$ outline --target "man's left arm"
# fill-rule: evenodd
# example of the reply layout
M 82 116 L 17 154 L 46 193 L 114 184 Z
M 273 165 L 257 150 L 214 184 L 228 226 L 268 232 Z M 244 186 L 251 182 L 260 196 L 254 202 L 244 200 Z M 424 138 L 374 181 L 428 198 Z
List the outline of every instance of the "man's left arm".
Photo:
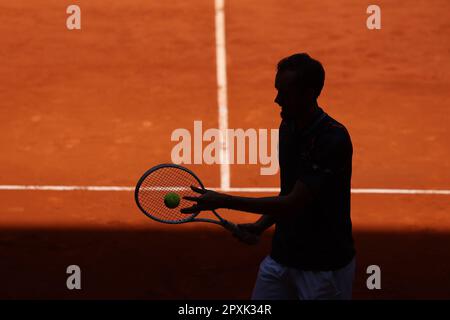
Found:
M 316 197 L 320 191 L 334 175 L 339 173 L 345 165 L 346 158 L 351 157 L 351 142 L 345 136 L 337 135 L 338 136 L 326 137 L 319 142 L 321 145 L 317 154 L 313 162 L 300 166 L 301 168 L 297 174 L 298 178 L 293 190 L 289 194 L 270 197 L 263 197 L 255 198 L 234 196 L 203 189 L 192 187 L 193 191 L 199 193 L 200 197 L 191 197 L 187 196 L 183 198 L 197 203 L 192 206 L 181 210 L 182 213 L 196 213 L 205 210 L 209 210 L 221 208 L 225 208 L 257 214 L 264 214 L 279 217 L 292 214 L 299 214 L 306 205 Z
M 257 198 L 236 196 L 192 187 L 193 191 L 200 193 L 200 197 L 183 197 L 185 199 L 196 202 L 193 206 L 181 209 L 181 213 L 194 213 L 205 210 L 224 208 L 258 214 L 265 214 L 277 217 L 282 215 L 286 215 L 299 212 L 310 200 L 312 196 L 309 190 L 301 181 L 297 181 L 294 188 L 288 195 L 284 195 L 269 197 L 261 197 Z

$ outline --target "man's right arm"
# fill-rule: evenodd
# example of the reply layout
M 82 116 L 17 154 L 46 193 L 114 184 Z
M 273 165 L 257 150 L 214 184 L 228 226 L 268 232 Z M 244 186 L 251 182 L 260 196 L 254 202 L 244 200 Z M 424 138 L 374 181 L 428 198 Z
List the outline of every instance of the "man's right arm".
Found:
M 275 222 L 274 216 L 265 214 L 267 215 L 263 215 L 255 222 L 262 231 L 261 232 L 261 233 L 272 226 Z
M 252 223 L 239 224 L 238 227 L 245 231 L 253 234 L 260 235 L 266 230 L 272 226 L 275 222 L 275 218 L 271 215 L 266 215 L 262 215 L 261 216 L 256 222 Z

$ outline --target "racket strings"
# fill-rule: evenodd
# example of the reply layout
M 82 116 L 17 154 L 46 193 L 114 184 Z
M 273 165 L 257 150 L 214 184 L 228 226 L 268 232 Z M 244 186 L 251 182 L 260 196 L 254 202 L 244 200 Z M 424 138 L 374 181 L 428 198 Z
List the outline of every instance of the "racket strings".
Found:
M 184 221 L 190 219 L 192 215 L 183 214 L 178 211 L 182 208 L 191 206 L 192 202 L 182 199 L 183 196 L 199 196 L 189 188 L 192 185 L 200 187 L 198 180 L 188 172 L 175 167 L 162 167 L 149 174 L 142 182 L 139 188 L 138 195 L 138 199 L 141 206 L 148 215 L 161 221 L 174 223 Z M 180 197 L 180 203 L 178 207 L 171 209 L 167 207 L 164 202 L 164 197 L 170 192 L 176 192 Z

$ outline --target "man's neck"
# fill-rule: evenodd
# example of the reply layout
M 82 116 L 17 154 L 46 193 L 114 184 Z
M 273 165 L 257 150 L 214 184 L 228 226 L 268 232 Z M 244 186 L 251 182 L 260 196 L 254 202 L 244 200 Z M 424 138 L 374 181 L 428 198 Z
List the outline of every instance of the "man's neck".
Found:
M 296 123 L 296 127 L 298 130 L 302 130 L 312 122 L 315 116 L 319 110 L 319 107 L 316 101 L 311 107 L 306 109 L 305 113 L 298 118 L 295 123 Z

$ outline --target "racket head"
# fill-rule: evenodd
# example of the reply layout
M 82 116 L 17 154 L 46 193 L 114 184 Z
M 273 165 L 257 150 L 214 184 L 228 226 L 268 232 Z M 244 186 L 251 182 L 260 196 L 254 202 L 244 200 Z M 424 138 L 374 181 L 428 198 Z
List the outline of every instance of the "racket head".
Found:
M 159 222 L 173 224 L 178 224 L 192 221 L 200 213 L 188 214 L 180 213 L 180 208 L 192 206 L 192 202 L 183 199 L 184 196 L 188 196 L 195 197 L 199 195 L 190 188 L 191 184 L 201 189 L 205 189 L 203 184 L 199 178 L 190 170 L 182 166 L 174 164 L 160 164 L 146 171 L 136 184 L 135 191 L 135 201 L 139 209 L 148 217 Z M 164 201 L 164 196 L 170 192 L 176 192 L 180 197 L 180 204 L 175 208 L 171 209 L 165 206 Z

